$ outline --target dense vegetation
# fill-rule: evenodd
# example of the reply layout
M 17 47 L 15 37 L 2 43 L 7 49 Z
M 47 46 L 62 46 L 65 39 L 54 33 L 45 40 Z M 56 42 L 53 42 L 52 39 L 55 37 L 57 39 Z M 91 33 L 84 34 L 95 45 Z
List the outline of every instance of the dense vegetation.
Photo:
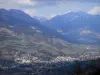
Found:
M 41 63 L 25 64 L 19 64 L 12 61 L 6 60 L 0 60 L 0 75 L 100 75 L 100 66 L 99 62 L 100 64 L 100 59 L 98 59 L 96 60 L 80 61 L 69 62 L 65 62 L 51 63 Z

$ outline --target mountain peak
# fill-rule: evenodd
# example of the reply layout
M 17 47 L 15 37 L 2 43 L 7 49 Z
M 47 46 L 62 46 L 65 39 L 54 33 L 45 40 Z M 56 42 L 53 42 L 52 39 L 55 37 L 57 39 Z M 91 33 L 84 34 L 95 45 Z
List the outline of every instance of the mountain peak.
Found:
M 77 11 L 79 12 L 70 12 L 64 15 L 88 15 L 88 13 L 81 11 Z
M 3 8 L 1 8 L 0 11 L 0 13 L 5 13 L 9 11 Z
M 6 9 L 2 8 L 1 7 L 0 11 L 8 11 Z
M 12 13 L 23 14 L 25 14 L 22 10 L 14 9 L 10 9 L 9 12 Z
M 11 9 L 8 11 L 17 12 L 15 11 L 19 12 L 23 12 L 21 10 L 17 9 Z

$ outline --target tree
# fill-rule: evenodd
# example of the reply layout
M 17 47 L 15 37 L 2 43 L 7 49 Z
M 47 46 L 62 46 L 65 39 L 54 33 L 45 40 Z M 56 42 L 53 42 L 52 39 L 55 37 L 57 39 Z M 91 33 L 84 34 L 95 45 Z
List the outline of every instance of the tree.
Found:
M 79 61 L 75 61 L 74 68 L 74 70 L 73 75 L 85 75 L 82 73 L 84 73 L 82 69 L 81 64 Z
M 0 59 L 2 56 L 2 51 L 0 49 Z

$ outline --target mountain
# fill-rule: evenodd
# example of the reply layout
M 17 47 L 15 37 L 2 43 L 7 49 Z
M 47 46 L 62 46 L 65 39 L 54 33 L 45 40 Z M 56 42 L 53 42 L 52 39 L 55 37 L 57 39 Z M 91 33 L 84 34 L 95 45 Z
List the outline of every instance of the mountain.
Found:
M 49 27 L 44 26 L 37 20 L 31 17 L 25 13 L 23 11 L 14 9 L 8 10 L 4 9 L 0 9 L 0 52 L 1 54 L 0 58 L 12 59 L 14 56 L 16 59 L 17 54 L 21 54 L 22 56 L 24 52 L 28 53 L 32 53 L 34 56 L 39 58 L 40 59 L 51 59 L 53 57 L 61 55 L 62 57 L 62 55 L 66 55 L 67 52 L 73 52 L 68 49 L 72 48 L 70 44 L 70 43 L 67 42 L 62 39 L 60 38 L 62 38 L 61 34 L 60 34 L 53 29 L 47 28 Z M 67 49 L 66 53 L 63 53 L 65 52 L 60 50 L 62 49 Z M 6 53 L 6 57 L 5 55 Z M 14 54 L 16 55 L 13 55 Z
M 0 9 L 0 24 L 5 24 L 18 25 L 28 25 L 26 24 L 31 25 L 39 25 L 39 21 L 35 20 L 37 19 L 32 18 L 28 15 L 23 12 L 24 11 L 12 9 L 10 10 Z
M 63 16 L 58 16 L 54 18 L 47 22 L 46 21 L 46 25 L 41 25 L 45 23 L 44 22 L 40 22 L 34 18 L 31 17 L 22 11 L 20 10 L 12 9 L 10 10 L 0 9 L 0 75 L 60 75 L 64 74 L 63 75 L 69 74 L 67 75 L 79 74 L 83 74 L 89 75 L 93 73 L 94 73 L 94 75 L 99 72 L 100 68 L 98 67 L 100 67 L 99 63 L 100 63 L 100 53 L 100 48 L 99 44 L 94 45 L 92 44 L 87 45 L 85 44 L 76 44 L 79 38 L 80 38 L 80 42 L 84 43 L 82 41 L 83 39 L 85 43 L 90 40 L 91 37 L 92 41 L 92 43 L 96 43 L 94 42 L 93 41 L 96 40 L 97 42 L 97 38 L 98 36 L 98 41 L 99 43 L 99 38 L 100 36 L 98 32 L 99 30 L 96 31 L 94 27 L 94 29 L 90 28 L 87 26 L 80 26 L 80 24 L 84 24 L 85 19 L 84 18 L 78 18 L 78 19 L 74 21 L 73 17 L 77 14 L 80 17 L 82 14 L 83 16 L 81 17 L 87 17 L 87 14 L 82 12 L 83 13 L 74 13 L 66 14 Z M 68 22 L 65 21 L 66 17 L 67 17 Z M 71 28 L 66 28 L 66 27 L 70 27 Z M 79 26 L 78 23 L 75 22 L 79 22 Z M 53 27 L 53 23 L 55 24 Z M 72 29 L 71 26 L 69 25 L 73 25 L 72 26 Z M 65 18 L 65 19 L 63 18 L 64 16 Z M 61 23 L 62 25 L 59 24 Z M 68 26 L 66 25 L 69 24 Z M 75 23 L 75 26 L 73 26 L 74 25 Z M 74 44 L 73 42 L 74 40 Z M 87 69 L 88 67 L 88 71 Z
M 20 33 L 32 34 L 34 28 L 38 29 L 44 33 L 44 34 L 49 36 L 54 37 L 60 38 L 68 42 L 78 44 L 100 44 L 100 25 L 99 27 L 100 21 L 100 16 L 98 15 L 91 15 L 84 12 L 71 12 L 63 15 L 59 15 L 55 17 L 50 20 L 46 20 L 46 18 L 44 21 L 44 18 L 36 18 L 38 17 L 33 18 L 28 15 L 22 11 L 20 10 L 12 9 L 10 10 L 0 9 L 0 25 L 1 27 L 5 27 L 9 28 L 14 31 Z
M 87 13 L 83 12 L 71 12 L 63 15 L 58 15 L 53 18 L 52 19 L 45 22 L 45 26 L 49 27 L 56 30 L 56 31 L 60 33 L 65 37 L 67 38 L 65 39 L 72 43 L 87 44 L 100 44 L 100 15 L 91 15 Z
M 48 20 L 48 19 L 42 16 L 36 17 L 38 16 L 34 16 L 34 18 L 38 20 L 42 23 L 43 23 Z
M 25 34 L 25 32 L 29 34 L 30 33 L 31 34 L 32 33 L 32 29 L 35 28 L 39 28 L 41 32 L 42 30 L 44 33 L 44 34 L 48 35 L 49 34 L 51 36 L 55 36 L 53 35 L 58 36 L 59 36 L 61 35 L 54 30 L 42 25 L 40 22 L 41 21 L 36 20 L 36 19 L 31 17 L 27 14 L 20 10 L 13 9 L 9 10 L 4 9 L 0 9 L 0 26 L 2 27 L 6 26 L 7 27 L 11 26 L 9 27 L 14 27 L 12 29 L 15 31 L 20 32 L 24 32 Z
M 47 26 L 43 25 L 37 20 L 31 17 L 22 11 L 20 10 L 12 9 L 10 10 L 0 9 L 0 54 L 0 58 L 12 60 L 17 61 L 23 61 L 27 63 L 27 62 L 36 60 L 40 62 L 41 60 L 41 62 L 45 60 L 50 60 L 55 61 L 71 59 L 71 60 L 75 58 L 73 57 L 79 54 L 79 55 L 84 52 L 88 52 L 88 50 L 91 50 L 91 53 L 93 50 L 93 58 L 95 53 L 95 52 L 99 52 L 100 47 L 97 45 L 81 45 L 77 44 L 69 43 L 67 38 L 68 38 L 72 39 L 71 37 L 72 37 L 71 35 L 65 36 L 62 32 L 62 31 L 55 28 L 49 27 L 45 27 Z M 77 36 L 74 34 L 79 34 L 80 31 L 82 31 L 82 37 L 83 35 L 83 34 L 87 34 L 94 35 L 99 37 L 99 34 L 94 33 L 96 32 L 89 31 L 86 27 L 86 31 L 83 31 L 84 29 L 79 31 L 74 29 L 75 30 L 73 34 L 73 35 Z M 89 51 L 89 55 L 91 54 Z M 75 39 L 71 40 L 73 41 Z M 68 55 L 68 59 L 67 57 Z

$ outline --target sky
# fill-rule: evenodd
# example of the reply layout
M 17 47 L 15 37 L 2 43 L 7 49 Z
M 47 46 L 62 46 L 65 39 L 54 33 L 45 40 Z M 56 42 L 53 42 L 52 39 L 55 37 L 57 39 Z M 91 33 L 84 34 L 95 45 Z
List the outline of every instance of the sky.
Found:
M 39 16 L 37 17 L 42 16 L 47 18 L 51 18 L 57 15 L 61 15 L 69 12 L 74 12 L 81 11 L 86 12 L 90 14 L 94 14 L 92 15 L 99 14 L 100 16 L 100 0 L 0 0 L 0 8 L 11 9 L 19 9 L 23 11 L 33 17 L 34 16 Z

